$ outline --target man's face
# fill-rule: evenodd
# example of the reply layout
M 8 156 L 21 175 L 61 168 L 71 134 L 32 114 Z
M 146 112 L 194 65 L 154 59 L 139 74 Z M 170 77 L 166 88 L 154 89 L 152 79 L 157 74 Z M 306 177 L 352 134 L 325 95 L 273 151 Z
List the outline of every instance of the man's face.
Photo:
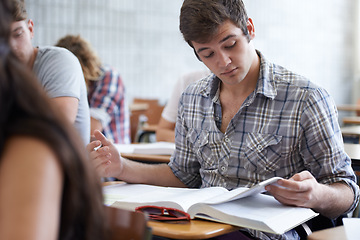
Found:
M 34 53 L 34 49 L 32 45 L 33 31 L 33 23 L 30 19 L 27 23 L 24 19 L 23 21 L 12 22 L 11 26 L 10 45 L 11 48 L 15 54 L 19 59 L 19 60 L 28 65 Z
M 221 79 L 223 83 L 231 85 L 237 84 L 243 81 L 249 72 L 253 59 L 253 48 L 250 44 L 247 37 L 243 34 L 242 30 L 230 21 L 225 22 L 219 26 L 217 33 L 211 41 L 207 43 L 199 43 L 192 41 L 193 46 L 196 52 L 202 61 L 217 77 Z M 248 28 L 251 40 L 255 37 L 253 29 L 252 21 L 248 21 Z

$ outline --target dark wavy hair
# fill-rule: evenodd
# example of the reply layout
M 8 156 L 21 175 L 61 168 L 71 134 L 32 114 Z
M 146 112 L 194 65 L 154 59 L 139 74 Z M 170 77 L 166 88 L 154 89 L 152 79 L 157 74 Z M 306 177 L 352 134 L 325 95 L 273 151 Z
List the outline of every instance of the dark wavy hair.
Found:
M 219 26 L 228 20 L 232 21 L 236 26 L 240 28 L 249 41 L 250 37 L 247 28 L 248 15 L 242 0 L 184 0 L 181 10 L 180 17 L 180 30 L 185 40 L 192 47 L 191 40 L 200 43 L 204 43 L 210 41 L 212 37 L 216 34 Z
M 0 109 L 1 113 L 0 120 L 0 160 L 7 140 L 14 136 L 27 136 L 41 140 L 49 146 L 57 157 L 63 171 L 63 187 L 61 207 L 61 215 L 58 239 L 85 239 L 89 240 L 104 239 L 105 234 L 104 217 L 104 211 L 100 180 L 96 175 L 87 157 L 83 143 L 71 124 L 66 121 L 64 117 L 53 108 L 33 73 L 17 59 L 10 49 L 8 42 L 10 31 L 10 24 L 13 20 L 12 12 L 14 8 L 14 2 L 7 0 L 1 0 L 0 7 Z

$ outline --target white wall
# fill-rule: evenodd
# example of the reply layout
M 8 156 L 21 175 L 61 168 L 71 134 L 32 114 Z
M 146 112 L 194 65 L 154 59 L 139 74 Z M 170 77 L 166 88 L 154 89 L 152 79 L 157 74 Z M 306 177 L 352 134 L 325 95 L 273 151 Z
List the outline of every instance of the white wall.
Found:
M 357 57 L 355 38 L 358 31 L 357 19 L 358 9 L 357 11 L 358 0 L 244 0 L 248 10 L 248 15 L 253 18 L 257 35 L 255 41 L 255 46 L 262 50 L 269 59 L 309 78 L 314 82 L 326 88 L 334 98 L 337 104 L 353 102 L 352 95 L 352 89 L 355 71 L 355 65 Z
M 104 63 L 110 64 L 119 70 L 125 83 L 129 100 L 135 97 L 142 97 L 159 98 L 163 103 L 167 100 L 175 82 L 181 74 L 204 67 L 195 57 L 192 51 L 183 40 L 178 28 L 178 19 L 182 0 L 27 0 L 29 14 L 35 23 L 34 45 L 54 45 L 58 39 L 66 34 L 80 34 L 91 42 Z M 356 58 L 355 36 L 357 32 L 357 10 L 358 0 L 244 0 L 247 7 L 249 16 L 253 18 L 257 35 L 254 41 L 256 47 L 264 53 L 267 58 L 309 78 L 316 83 L 322 85 L 331 93 L 338 104 L 353 102 L 352 93 L 352 87 L 355 69 L 354 63 Z

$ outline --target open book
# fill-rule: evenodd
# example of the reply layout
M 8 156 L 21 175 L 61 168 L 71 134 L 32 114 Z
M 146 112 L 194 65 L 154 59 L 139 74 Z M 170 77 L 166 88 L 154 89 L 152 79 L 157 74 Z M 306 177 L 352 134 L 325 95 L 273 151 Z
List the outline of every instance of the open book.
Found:
M 174 208 L 187 212 L 193 218 L 200 218 L 258 230 L 278 234 L 282 234 L 308 220 L 318 215 L 310 209 L 283 205 L 271 196 L 259 193 L 265 191 L 264 187 L 269 184 L 275 184 L 279 178 L 275 177 L 260 183 L 251 188 L 238 188 L 230 191 L 221 187 L 214 187 L 199 189 L 161 187 L 149 185 L 137 184 L 121 184 L 104 187 L 103 190 L 105 197 L 105 204 L 125 209 L 132 210 L 139 206 L 151 205 Z
M 145 154 L 166 155 L 172 155 L 175 150 L 175 143 L 167 142 L 156 142 L 152 143 L 148 143 L 130 144 L 115 144 L 115 145 L 117 149 L 120 153 L 128 153 Z

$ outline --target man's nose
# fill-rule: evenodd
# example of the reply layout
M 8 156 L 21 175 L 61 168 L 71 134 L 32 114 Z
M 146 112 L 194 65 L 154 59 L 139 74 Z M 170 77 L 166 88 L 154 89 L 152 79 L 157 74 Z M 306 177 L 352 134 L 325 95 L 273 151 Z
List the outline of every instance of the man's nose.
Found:
M 231 59 L 229 55 L 225 53 L 220 52 L 218 55 L 218 63 L 219 67 L 224 67 L 228 66 L 231 62 Z

